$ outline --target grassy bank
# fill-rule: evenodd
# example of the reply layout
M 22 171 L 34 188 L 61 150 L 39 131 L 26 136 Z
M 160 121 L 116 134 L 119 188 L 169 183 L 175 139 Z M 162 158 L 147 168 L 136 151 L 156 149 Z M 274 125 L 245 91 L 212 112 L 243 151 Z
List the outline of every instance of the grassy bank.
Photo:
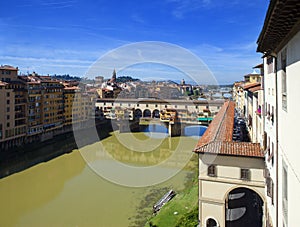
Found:
M 197 177 L 194 177 L 192 184 L 187 188 L 181 192 L 180 192 L 169 202 L 159 211 L 157 215 L 150 218 L 147 222 L 145 227 L 155 226 L 160 227 L 191 226 L 197 226 L 198 222 L 198 184 Z

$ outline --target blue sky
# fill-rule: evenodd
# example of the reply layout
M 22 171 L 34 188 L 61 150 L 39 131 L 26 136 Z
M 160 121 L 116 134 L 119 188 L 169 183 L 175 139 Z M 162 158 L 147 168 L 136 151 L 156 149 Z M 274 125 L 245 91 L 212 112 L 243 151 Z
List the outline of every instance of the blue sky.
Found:
M 147 41 L 156 41 L 174 44 L 189 50 L 203 61 L 214 75 L 220 84 L 231 83 L 237 80 L 241 80 L 242 76 L 253 71 L 252 67 L 261 62 L 261 55 L 256 52 L 256 41 L 263 24 L 269 1 L 265 0 L 254 0 L 250 1 L 240 0 L 160 0 L 144 1 L 130 0 L 126 1 L 106 0 L 23 0 L 15 1 L 0 1 L 1 12 L 0 17 L 0 64 L 8 64 L 19 67 L 22 73 L 35 71 L 41 74 L 67 74 L 79 76 L 84 76 L 92 64 L 107 52 L 124 45 L 136 42 Z M 140 75 L 141 79 L 149 76 Z M 108 78 L 112 75 L 102 75 Z

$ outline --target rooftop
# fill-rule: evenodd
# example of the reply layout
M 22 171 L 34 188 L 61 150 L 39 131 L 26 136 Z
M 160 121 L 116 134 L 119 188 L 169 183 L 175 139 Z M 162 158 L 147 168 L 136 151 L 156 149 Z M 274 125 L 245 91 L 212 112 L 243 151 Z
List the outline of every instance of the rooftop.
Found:
M 234 123 L 235 106 L 234 102 L 230 101 L 226 101 L 205 132 L 198 142 L 194 152 L 199 153 L 208 153 L 224 155 L 254 157 L 263 158 L 264 156 L 263 152 L 261 152 L 260 145 L 259 143 L 241 142 L 233 142 L 232 138 Z
M 261 85 L 259 85 L 249 88 L 249 91 L 253 93 L 254 92 L 261 90 L 262 90 L 262 89 Z
M 2 69 L 7 70 L 19 71 L 18 70 L 18 68 L 12 67 L 14 66 L 6 65 L 2 65 L 1 64 L 0 69 L 4 70 Z
M 252 88 L 261 86 L 261 83 L 259 82 L 254 82 L 252 83 L 248 83 L 244 84 L 243 88 L 246 90 Z
M 204 134 L 198 142 L 197 147 L 199 147 L 207 144 L 214 141 L 232 141 L 233 128 L 234 120 L 234 110 L 235 106 L 234 102 L 228 101 L 227 100 L 212 121 Z
M 282 48 L 285 44 L 290 38 L 288 38 L 292 36 L 298 32 L 300 27 L 300 0 L 271 0 L 270 3 L 262 30 L 259 37 L 257 41 L 258 46 L 257 49 L 258 52 L 267 53 L 275 52 Z

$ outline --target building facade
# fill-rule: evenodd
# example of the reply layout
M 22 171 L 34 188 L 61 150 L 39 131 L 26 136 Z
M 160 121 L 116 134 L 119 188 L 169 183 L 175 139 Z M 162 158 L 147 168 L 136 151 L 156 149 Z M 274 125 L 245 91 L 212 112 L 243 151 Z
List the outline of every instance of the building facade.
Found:
M 299 89 L 300 81 L 299 75 L 300 69 L 300 2 L 295 0 L 271 0 L 263 28 L 257 42 L 259 52 L 263 53 L 265 93 L 265 131 L 267 143 L 267 147 L 265 159 L 267 169 L 266 170 L 267 218 L 267 222 L 268 226 L 299 226 L 299 220 L 297 208 L 300 201 L 299 190 L 300 192 L 300 158 L 298 150 L 298 129 L 300 125 L 298 117 L 300 113 L 299 101 L 300 93 Z
M 1 133 L 0 138 L 0 149 L 7 149 L 14 146 L 22 145 L 26 139 L 27 125 L 26 115 L 27 107 L 27 92 L 25 88 L 25 84 L 20 80 L 18 78 L 18 69 L 11 66 L 4 65 L 0 67 L 0 100 L 3 105 L 0 112 L 0 129 Z
M 56 135 L 71 131 L 75 123 L 77 128 L 82 128 L 88 126 L 87 122 L 92 118 L 92 114 L 94 109 L 91 97 L 87 93 L 79 92 L 79 87 L 74 87 L 74 83 L 78 85 L 78 82 L 68 82 L 55 79 L 48 76 L 40 76 L 34 73 L 26 76 L 18 76 L 18 69 L 8 65 L 0 66 L 0 102 L 4 105 L 0 110 L 0 150 L 3 151 L 18 146 L 36 141 L 41 141 L 49 139 Z
M 265 226 L 265 202 L 264 189 L 265 185 L 264 178 L 264 155 L 260 148 L 260 143 L 242 142 L 237 142 L 233 141 L 235 106 L 233 102 L 225 102 L 225 103 L 213 120 L 202 137 L 200 139 L 194 151 L 199 155 L 199 221 L 201 227 L 222 226 L 222 227 L 231 226 L 258 227 Z

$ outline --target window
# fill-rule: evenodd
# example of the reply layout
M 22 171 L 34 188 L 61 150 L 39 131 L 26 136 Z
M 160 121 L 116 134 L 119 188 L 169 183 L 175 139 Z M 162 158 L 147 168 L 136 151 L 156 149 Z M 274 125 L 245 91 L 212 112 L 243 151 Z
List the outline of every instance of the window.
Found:
M 8 127 L 10 127 L 10 123 L 8 121 L 7 126 Z
M 248 169 L 241 169 L 241 179 L 244 180 L 250 180 L 250 170 Z
M 208 169 L 207 175 L 212 177 L 216 177 L 216 166 L 214 165 L 210 165 L 209 164 Z
M 287 88 L 286 73 L 287 57 L 287 53 L 286 49 L 284 49 L 281 54 L 281 64 L 282 74 L 281 72 L 282 78 L 282 108 L 285 110 L 287 110 Z
M 274 121 L 274 106 L 272 106 L 272 112 L 270 116 L 270 118 L 272 122 L 273 125 Z
M 268 74 L 271 73 L 275 72 L 274 71 L 274 64 L 273 57 L 269 56 L 267 59 L 267 70 Z
M 11 119 L 10 118 L 10 115 L 7 115 L 7 120 Z
M 264 132 L 263 140 L 263 144 L 264 150 L 266 150 L 268 145 L 267 144 L 267 137 L 268 137 L 266 132 Z
M 7 93 L 7 97 L 10 97 L 10 93 L 8 91 Z
M 7 108 L 7 112 L 10 112 L 10 108 L 8 106 Z
M 270 120 L 270 114 L 271 116 L 270 111 L 270 104 L 268 104 L 268 106 L 267 110 L 268 108 L 267 113 L 267 119 Z
M 288 172 L 287 166 L 283 160 L 282 178 L 282 197 L 283 217 L 283 221 L 287 227 L 288 226 L 288 222 L 287 224 L 288 218 L 288 177 L 287 170 Z
M 206 221 L 206 227 L 217 227 L 217 223 L 214 219 L 210 218 Z
M 268 156 L 270 156 L 270 137 L 268 137 L 268 145 L 267 149 L 268 153 Z
M 10 103 L 10 100 L 7 100 L 7 105 L 11 104 Z

